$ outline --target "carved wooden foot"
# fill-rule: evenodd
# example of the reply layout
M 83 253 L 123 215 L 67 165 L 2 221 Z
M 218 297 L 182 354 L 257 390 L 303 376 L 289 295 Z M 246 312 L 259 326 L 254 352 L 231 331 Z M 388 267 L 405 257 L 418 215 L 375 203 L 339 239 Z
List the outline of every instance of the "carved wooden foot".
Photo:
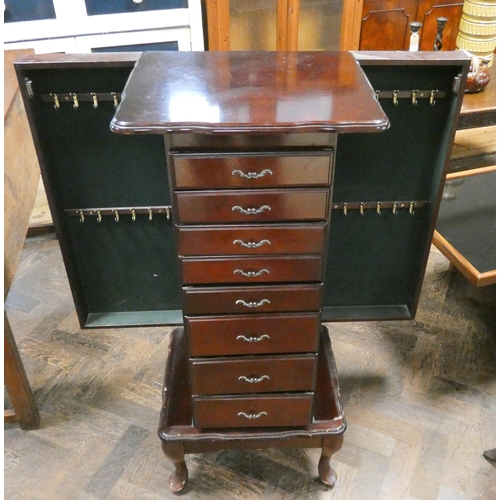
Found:
M 172 492 L 177 493 L 183 491 L 188 479 L 188 470 L 184 458 L 184 452 L 182 443 L 167 443 L 162 441 L 162 449 L 165 455 L 173 462 L 175 469 L 169 479 L 169 486 Z
M 323 438 L 322 453 L 319 461 L 318 468 L 319 476 L 322 483 L 333 488 L 337 480 L 337 475 L 334 469 L 330 465 L 330 458 L 342 447 L 343 441 L 343 434 Z

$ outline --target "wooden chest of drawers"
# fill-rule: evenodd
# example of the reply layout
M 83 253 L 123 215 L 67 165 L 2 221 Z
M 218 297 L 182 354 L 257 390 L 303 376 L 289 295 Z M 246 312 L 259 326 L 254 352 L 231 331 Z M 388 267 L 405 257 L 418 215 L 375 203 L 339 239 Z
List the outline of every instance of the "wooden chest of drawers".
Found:
M 329 220 L 334 149 L 328 143 L 321 148 L 288 151 L 280 150 L 252 153 L 260 147 L 257 139 L 247 141 L 248 151 L 186 154 L 171 148 L 169 158 L 173 190 L 173 214 L 179 240 L 180 275 L 190 362 L 194 425 L 199 428 L 304 426 L 311 422 L 316 370 L 324 261 L 325 235 Z M 223 236 L 208 247 L 202 235 L 189 243 L 184 239 L 194 231 L 212 238 L 219 232 Z M 289 335 L 286 329 L 293 326 L 298 312 L 309 314 L 300 321 L 304 328 Z M 207 345 L 204 335 L 210 335 L 213 344 Z M 216 353 L 227 357 L 212 357 Z M 291 242 L 289 234 L 296 235 Z

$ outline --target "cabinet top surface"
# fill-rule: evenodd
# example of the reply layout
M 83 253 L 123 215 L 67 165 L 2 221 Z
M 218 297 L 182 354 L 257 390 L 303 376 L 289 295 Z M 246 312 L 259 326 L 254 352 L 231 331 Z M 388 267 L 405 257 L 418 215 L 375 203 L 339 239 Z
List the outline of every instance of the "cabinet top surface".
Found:
M 132 72 L 122 95 L 122 101 L 111 123 L 112 130 L 119 133 L 207 132 L 246 132 L 253 133 L 276 132 L 373 132 L 388 129 L 389 122 L 377 101 L 365 75 L 351 54 L 346 52 L 144 52 Z

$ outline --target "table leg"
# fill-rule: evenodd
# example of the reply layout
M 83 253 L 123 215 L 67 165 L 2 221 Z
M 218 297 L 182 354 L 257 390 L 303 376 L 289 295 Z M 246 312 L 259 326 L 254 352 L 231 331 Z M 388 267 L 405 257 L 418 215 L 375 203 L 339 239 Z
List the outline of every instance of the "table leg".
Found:
M 319 477 L 323 484 L 333 487 L 335 484 L 337 479 L 337 475 L 334 469 L 330 465 L 330 458 L 342 447 L 343 441 L 343 433 L 338 435 L 330 436 L 323 438 L 322 452 L 318 466 Z
M 183 490 L 188 480 L 188 470 L 184 458 L 184 451 L 183 444 L 178 442 L 176 443 L 167 443 L 162 440 L 162 449 L 165 455 L 173 462 L 175 469 L 169 479 L 169 486 L 172 492 L 179 492 Z
M 4 421 L 10 422 L 17 421 L 23 430 L 37 429 L 40 424 L 40 418 L 36 403 L 28 380 L 26 375 L 18 349 L 7 317 L 4 312 L 4 382 L 10 397 L 14 411 L 10 411 L 4 412 Z

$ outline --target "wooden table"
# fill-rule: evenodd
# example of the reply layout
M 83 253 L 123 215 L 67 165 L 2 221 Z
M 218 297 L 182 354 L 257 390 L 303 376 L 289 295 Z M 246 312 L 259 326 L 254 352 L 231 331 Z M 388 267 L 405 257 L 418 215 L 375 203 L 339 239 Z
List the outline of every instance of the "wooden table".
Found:
M 450 260 L 451 266 L 456 268 L 475 286 L 484 286 L 496 283 L 496 253 L 495 230 L 496 192 L 495 194 L 496 166 L 488 165 L 491 153 L 484 158 L 476 159 L 472 162 L 464 161 L 462 166 L 460 159 L 453 160 L 451 165 L 456 164 L 461 170 L 448 174 L 435 232 L 432 243 Z M 491 126 L 496 124 L 496 73 L 494 65 L 491 70 L 491 81 L 483 93 L 465 94 L 458 124 L 459 134 L 463 130 Z M 473 168 L 486 160 L 486 167 Z
M 19 88 L 13 65 L 14 60 L 22 55 L 32 54 L 31 50 L 5 51 L 4 56 L 4 199 L 4 301 L 7 296 L 20 258 L 28 227 L 29 218 L 34 202 L 39 176 L 39 169 Z M 4 314 L 4 370 L 5 384 L 14 408 L 4 411 L 4 421 L 9 422 L 18 422 L 22 429 L 33 429 L 39 427 L 39 416 L 37 408 L 7 316 Z
M 447 175 L 447 184 L 441 205 L 433 241 L 434 245 L 450 260 L 451 265 L 457 269 L 474 285 L 479 287 L 496 283 L 496 246 L 495 242 L 496 210 L 496 165 Z

